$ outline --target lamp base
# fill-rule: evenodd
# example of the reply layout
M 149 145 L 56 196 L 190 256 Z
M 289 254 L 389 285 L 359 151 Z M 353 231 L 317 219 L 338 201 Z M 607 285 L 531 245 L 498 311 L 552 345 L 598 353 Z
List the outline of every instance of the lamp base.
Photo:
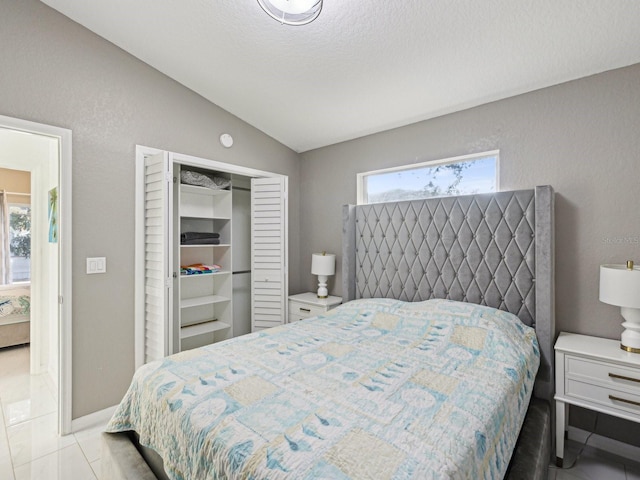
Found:
M 327 286 L 328 276 L 324 275 L 318 275 L 318 279 L 319 283 L 318 284 L 317 297 L 322 299 L 323 298 L 328 298 L 328 291 Z
M 631 353 L 640 353 L 640 309 L 624 307 L 621 307 L 621 314 L 626 321 L 622 323 L 623 331 L 621 337 L 621 349 Z

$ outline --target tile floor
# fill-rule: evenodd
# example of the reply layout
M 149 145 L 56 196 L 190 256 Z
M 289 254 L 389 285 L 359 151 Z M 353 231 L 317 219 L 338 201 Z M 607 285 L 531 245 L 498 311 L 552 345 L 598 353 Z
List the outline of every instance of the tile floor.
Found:
M 580 457 L 572 468 L 559 470 L 550 465 L 548 480 L 640 480 L 640 463 L 591 447 L 587 445 L 584 449 Z M 571 465 L 580 449 L 582 445 L 572 441 L 568 441 L 565 452 L 565 466 Z
M 29 346 L 0 349 L 0 404 L 1 408 L 0 423 L 0 480 L 59 480 L 95 480 L 99 478 L 100 462 L 100 434 L 105 425 L 100 425 L 63 437 L 57 436 L 57 404 L 55 396 L 42 376 L 29 376 Z
M 0 349 L 0 404 L 2 411 L 0 417 L 0 480 L 95 480 L 100 478 L 100 434 L 105 425 L 98 425 L 65 437 L 57 437 L 56 400 L 52 391 L 42 377 L 29 375 L 29 346 Z M 640 480 L 640 464 L 587 446 L 573 468 L 560 470 L 553 466 L 549 467 L 549 480 Z M 568 441 L 565 464 L 570 465 L 581 447 L 577 442 Z

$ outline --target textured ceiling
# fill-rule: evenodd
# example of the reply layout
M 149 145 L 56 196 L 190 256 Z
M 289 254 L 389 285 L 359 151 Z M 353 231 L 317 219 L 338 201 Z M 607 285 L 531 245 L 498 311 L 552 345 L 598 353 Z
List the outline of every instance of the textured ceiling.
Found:
M 324 0 L 323 10 L 316 21 L 300 28 L 281 25 L 265 14 L 254 0 L 42 0 L 49 5 L 289 147 L 300 152 L 400 126 L 581 77 L 640 62 L 640 0 L 545 0 L 525 1 L 503 0 Z

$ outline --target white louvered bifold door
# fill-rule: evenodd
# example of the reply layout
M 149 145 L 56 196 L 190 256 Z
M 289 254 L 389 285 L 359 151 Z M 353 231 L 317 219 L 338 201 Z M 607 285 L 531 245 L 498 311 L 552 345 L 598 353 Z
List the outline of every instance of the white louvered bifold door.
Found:
M 170 294 L 168 245 L 169 239 L 169 196 L 171 192 L 169 185 L 170 178 L 168 157 L 165 152 L 145 158 L 144 173 L 145 180 L 144 191 L 144 310 L 144 363 L 165 357 L 168 353 L 169 336 L 168 321 Z
M 288 292 L 287 255 L 287 177 L 252 178 L 251 195 L 252 296 L 252 332 L 286 323 L 287 308 L 286 301 Z

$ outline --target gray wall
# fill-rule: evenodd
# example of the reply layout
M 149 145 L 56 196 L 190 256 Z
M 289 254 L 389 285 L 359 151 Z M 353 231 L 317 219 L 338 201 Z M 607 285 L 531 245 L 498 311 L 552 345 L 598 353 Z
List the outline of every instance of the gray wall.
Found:
M 638 258 L 640 235 L 637 188 L 640 144 L 640 65 L 609 72 L 405 127 L 306 153 L 300 156 L 36 0 L 0 0 L 0 114 L 68 128 L 73 131 L 73 276 L 73 415 L 74 419 L 119 402 L 133 373 L 134 149 L 139 144 L 290 175 L 290 292 L 314 291 L 316 278 L 309 274 L 311 253 L 324 250 L 341 255 L 341 204 L 356 202 L 355 176 L 358 172 L 495 149 L 501 151 L 500 180 L 503 190 L 550 184 L 557 190 L 557 329 L 617 339 L 621 331 L 618 309 L 598 302 L 598 264 Z M 108 274 L 86 276 L 83 269 L 86 256 L 107 256 Z M 222 149 L 217 140 L 221 132 L 230 132 L 236 141 L 232 150 Z M 330 287 L 333 294 L 340 295 L 340 257 Z
M 598 301 L 599 265 L 603 263 L 622 263 L 629 258 L 640 262 L 640 190 L 638 186 L 640 159 L 640 65 L 634 65 L 397 129 L 302 154 L 301 185 L 301 253 L 299 291 L 313 289 L 315 280 L 308 265 L 312 252 L 325 250 L 341 255 L 341 204 L 356 202 L 356 174 L 360 172 L 496 149 L 500 150 L 500 185 L 503 190 L 528 188 L 548 183 L 556 189 L 556 240 L 557 330 L 619 339 L 622 319 L 618 309 Z M 338 271 L 331 285 L 331 294 L 340 295 L 341 277 Z M 592 420 L 583 424 L 589 430 L 594 425 Z
M 134 368 L 134 162 L 136 144 L 144 145 L 288 175 L 290 190 L 290 271 L 292 284 L 297 284 L 299 240 L 299 158 L 296 153 L 36 0 L 0 0 L 0 114 L 68 128 L 73 131 L 73 419 L 119 403 L 130 381 Z M 107 256 L 107 274 L 86 276 L 84 259 L 89 256 Z M 235 141 L 232 150 L 221 147 L 217 139 L 222 132 L 232 133 Z

